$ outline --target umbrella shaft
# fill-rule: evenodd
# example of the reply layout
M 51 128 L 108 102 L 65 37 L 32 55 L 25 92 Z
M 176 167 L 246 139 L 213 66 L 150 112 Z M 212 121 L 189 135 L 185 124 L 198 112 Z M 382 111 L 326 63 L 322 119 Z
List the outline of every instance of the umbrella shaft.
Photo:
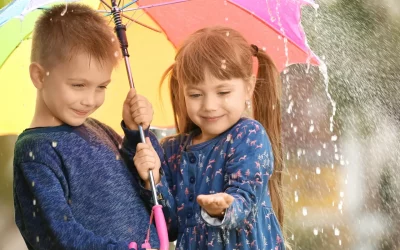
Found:
M 149 176 L 151 187 L 152 194 L 154 203 L 154 205 L 159 205 L 158 203 L 156 190 L 154 178 L 153 171 L 151 170 L 149 170 Z
M 130 88 L 134 88 L 135 87 L 134 84 L 132 73 L 130 65 L 129 58 L 128 56 L 124 56 L 125 63 L 128 76 L 130 87 Z

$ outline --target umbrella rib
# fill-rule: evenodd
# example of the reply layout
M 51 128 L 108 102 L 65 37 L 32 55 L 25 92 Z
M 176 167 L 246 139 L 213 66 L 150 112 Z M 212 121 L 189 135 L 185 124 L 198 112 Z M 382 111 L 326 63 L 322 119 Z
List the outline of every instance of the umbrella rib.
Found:
M 101 2 L 111 10 L 112 10 L 112 7 L 103 0 L 100 0 Z
M 164 6 L 172 4 L 174 4 L 186 2 L 191 0 L 178 0 L 174 1 L 167 2 L 156 4 L 152 4 L 144 6 L 143 6 L 136 8 L 126 9 L 123 11 L 127 12 L 130 11 L 134 11 L 138 10 L 151 8 L 156 7 Z
M 136 20 L 125 15 L 121 13 L 121 16 L 130 20 L 131 21 L 136 23 L 142 26 L 157 32 L 161 33 L 161 31 L 151 27 L 143 23 Z

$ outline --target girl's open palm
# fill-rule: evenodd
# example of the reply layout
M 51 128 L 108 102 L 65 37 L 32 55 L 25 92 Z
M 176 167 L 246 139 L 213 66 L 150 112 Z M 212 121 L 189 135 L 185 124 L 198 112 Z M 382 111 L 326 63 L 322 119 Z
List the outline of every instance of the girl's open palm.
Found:
M 226 209 L 231 205 L 234 200 L 234 197 L 226 193 L 215 193 L 217 194 L 204 195 L 200 195 L 197 197 L 197 201 L 202 208 L 211 216 L 214 217 L 221 217 L 223 216 Z

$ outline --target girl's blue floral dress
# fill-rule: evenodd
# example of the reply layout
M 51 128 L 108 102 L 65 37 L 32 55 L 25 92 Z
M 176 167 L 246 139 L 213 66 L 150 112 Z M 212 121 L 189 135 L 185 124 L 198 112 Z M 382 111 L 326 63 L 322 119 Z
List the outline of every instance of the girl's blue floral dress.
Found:
M 272 208 L 268 187 L 268 181 L 273 171 L 274 162 L 271 145 L 266 131 L 260 123 L 254 120 L 242 118 L 231 128 L 219 136 L 201 144 L 191 145 L 192 139 L 201 131 L 193 131 L 192 133 L 166 138 L 162 143 L 163 151 L 158 145 L 157 140 L 153 135 L 152 142 L 154 147 L 164 161 L 162 165 L 163 174 L 157 188 L 159 195 L 159 202 L 163 205 L 169 231 L 170 241 L 177 240 L 177 249 L 187 250 L 192 249 L 251 249 L 280 250 L 285 249 L 279 224 Z M 235 198 L 233 204 L 227 209 L 223 219 L 212 218 L 196 203 L 196 197 L 200 194 L 213 194 L 220 192 L 226 192 Z M 143 190 L 144 196 L 149 197 L 150 193 Z

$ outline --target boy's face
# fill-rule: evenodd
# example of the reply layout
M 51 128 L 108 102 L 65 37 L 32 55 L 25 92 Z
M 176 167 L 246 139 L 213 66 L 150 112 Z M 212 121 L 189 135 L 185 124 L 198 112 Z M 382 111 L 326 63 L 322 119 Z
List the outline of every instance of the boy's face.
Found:
M 54 117 L 55 123 L 60 125 L 64 123 L 73 126 L 80 126 L 86 119 L 90 115 L 103 104 L 105 97 L 105 90 L 110 81 L 111 75 L 113 68 L 111 64 L 100 64 L 98 60 L 90 57 L 86 54 L 80 53 L 72 58 L 69 62 L 58 64 L 49 71 L 45 72 L 43 84 L 40 92 L 44 103 L 47 108 L 44 112 L 47 117 Z

